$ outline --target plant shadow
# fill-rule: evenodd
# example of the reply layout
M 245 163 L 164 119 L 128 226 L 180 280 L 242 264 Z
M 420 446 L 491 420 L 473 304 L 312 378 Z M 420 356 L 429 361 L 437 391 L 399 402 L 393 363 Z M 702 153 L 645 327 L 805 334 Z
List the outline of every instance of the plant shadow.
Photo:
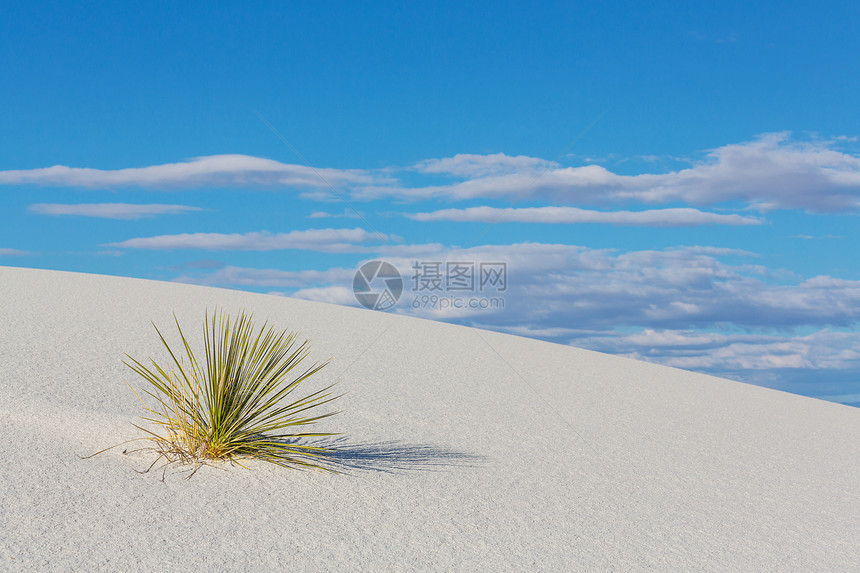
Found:
M 417 471 L 438 471 L 454 467 L 475 467 L 481 464 L 485 458 L 479 455 L 427 444 L 410 444 L 397 441 L 362 442 L 350 442 L 347 437 L 317 441 L 304 444 L 325 448 L 329 450 L 321 464 L 339 473 L 348 473 L 358 471 L 370 471 L 388 473 L 399 473 Z

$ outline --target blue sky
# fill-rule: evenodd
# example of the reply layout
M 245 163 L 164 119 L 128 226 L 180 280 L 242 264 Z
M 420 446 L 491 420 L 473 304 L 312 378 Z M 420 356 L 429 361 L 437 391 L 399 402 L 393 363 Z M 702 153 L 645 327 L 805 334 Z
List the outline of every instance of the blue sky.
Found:
M 860 199 L 860 118 L 858 112 L 860 41 L 851 28 L 860 11 L 852 2 L 673 3 L 659 2 L 543 3 L 434 3 L 421 6 L 395 3 L 153 3 L 141 4 L 3 3 L 0 26 L 0 202 L 5 223 L 0 230 L 0 264 L 191 282 L 358 306 L 352 285 L 357 268 L 367 261 L 387 260 L 402 273 L 405 288 L 392 312 L 466 324 L 619 354 L 845 403 L 860 402 L 860 271 L 854 255 Z M 411 279 L 432 263 L 506 263 L 506 288 L 418 290 Z M 500 299 L 494 308 L 442 308 L 442 300 Z

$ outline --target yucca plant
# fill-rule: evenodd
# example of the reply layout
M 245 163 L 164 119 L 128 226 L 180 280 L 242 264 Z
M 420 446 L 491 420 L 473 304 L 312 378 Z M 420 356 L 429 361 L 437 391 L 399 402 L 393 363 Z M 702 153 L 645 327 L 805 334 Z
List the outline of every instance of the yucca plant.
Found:
M 160 460 L 166 460 L 165 467 L 174 462 L 194 464 L 189 478 L 202 466 L 218 460 L 229 460 L 243 467 L 239 459 L 254 458 L 287 467 L 312 468 L 332 471 L 325 463 L 335 450 L 317 445 L 302 445 L 300 439 L 336 435 L 331 433 L 295 431 L 337 412 L 314 414 L 318 407 L 335 399 L 330 386 L 298 398 L 293 395 L 300 383 L 321 370 L 328 362 L 314 364 L 301 371 L 296 369 L 309 354 L 309 340 L 296 344 L 297 333 L 289 333 L 264 324 L 257 330 L 243 310 L 235 320 L 217 310 L 211 318 L 207 312 L 204 321 L 205 361 L 200 364 L 174 315 L 185 358 L 180 359 L 156 327 L 156 332 L 171 358 L 169 366 L 162 366 L 149 357 L 150 367 L 128 355 L 124 363 L 148 383 L 143 393 L 153 401 L 149 403 L 136 392 L 147 413 L 142 418 L 160 428 L 159 432 L 134 425 L 146 433 L 158 456 L 147 472 Z

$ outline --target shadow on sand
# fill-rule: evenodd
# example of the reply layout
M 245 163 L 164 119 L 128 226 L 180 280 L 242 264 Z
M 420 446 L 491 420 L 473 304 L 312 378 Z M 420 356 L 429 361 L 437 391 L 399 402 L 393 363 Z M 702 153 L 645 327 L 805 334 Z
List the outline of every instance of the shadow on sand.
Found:
M 278 440 L 285 448 L 298 445 L 305 447 L 320 448 L 326 452 L 300 454 L 296 455 L 295 449 L 290 449 L 287 456 L 300 461 L 295 465 L 283 464 L 300 470 L 309 468 L 298 464 L 309 462 L 319 469 L 327 469 L 344 475 L 358 471 L 370 471 L 388 473 L 400 473 L 416 471 L 440 471 L 455 467 L 477 467 L 487 460 L 482 456 L 432 445 L 403 443 L 398 441 L 352 442 L 346 437 L 332 439 L 303 440 L 298 438 Z M 148 468 L 137 473 L 149 473 L 161 460 L 162 481 L 164 481 L 168 468 L 175 463 L 194 466 L 186 477 L 190 479 L 202 466 L 219 466 L 205 461 L 196 462 L 176 458 L 162 452 Z M 160 452 L 157 448 L 145 447 L 131 450 L 124 450 L 122 454 L 131 454 L 144 451 Z M 103 450 L 81 458 L 86 459 L 107 451 Z
M 453 450 L 433 445 L 411 444 L 394 441 L 352 443 L 346 437 L 337 439 L 321 441 L 310 445 L 319 446 L 334 450 L 326 456 L 325 466 L 338 472 L 347 473 L 354 471 L 372 471 L 394 473 L 413 471 L 438 471 L 452 467 L 475 467 L 485 460 L 483 456 Z

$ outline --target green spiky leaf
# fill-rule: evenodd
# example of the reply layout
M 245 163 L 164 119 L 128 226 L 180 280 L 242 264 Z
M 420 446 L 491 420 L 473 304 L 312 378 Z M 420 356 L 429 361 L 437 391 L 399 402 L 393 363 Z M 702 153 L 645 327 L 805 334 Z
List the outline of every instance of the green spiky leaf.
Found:
M 264 323 L 258 330 L 254 328 L 252 318 L 243 311 L 236 319 L 217 311 L 210 319 L 207 311 L 204 321 L 204 356 L 200 363 L 174 315 L 183 349 L 176 353 L 156 326 L 155 330 L 172 360 L 168 365 L 161 365 L 151 358 L 149 367 L 128 355 L 124 363 L 148 383 L 143 393 L 151 399 L 150 403 L 142 399 L 146 413 L 142 419 L 160 426 L 161 433 L 139 427 L 155 445 L 160 460 L 195 464 L 191 476 L 201 466 L 219 460 L 228 460 L 238 463 L 241 458 L 255 458 L 283 466 L 330 470 L 324 462 L 334 451 L 324 447 L 299 444 L 302 438 L 336 435 L 331 433 L 297 431 L 337 412 L 318 413 L 317 408 L 337 398 L 331 391 L 332 385 L 303 396 L 297 392 L 299 385 L 326 365 L 328 361 L 299 369 L 309 352 L 309 340 L 296 345 L 297 334 L 278 330 Z

